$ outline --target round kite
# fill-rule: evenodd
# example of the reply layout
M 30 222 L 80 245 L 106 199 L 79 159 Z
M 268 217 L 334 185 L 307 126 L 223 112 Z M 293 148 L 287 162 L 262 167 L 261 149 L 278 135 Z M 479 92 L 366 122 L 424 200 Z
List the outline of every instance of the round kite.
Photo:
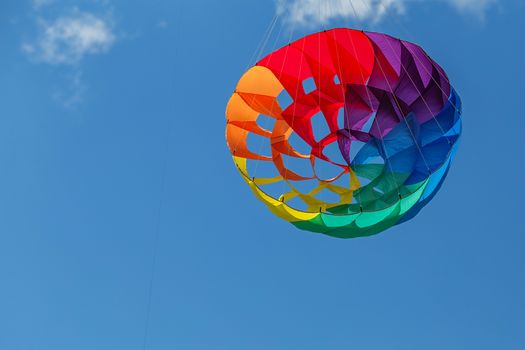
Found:
M 442 68 L 417 45 L 384 34 L 345 29 L 335 29 L 309 35 L 269 54 L 243 75 L 227 105 L 226 139 L 235 164 L 254 194 L 276 215 L 290 222 L 298 228 L 343 238 L 372 235 L 414 217 L 431 199 L 439 189 L 449 169 L 461 132 L 461 102 Z

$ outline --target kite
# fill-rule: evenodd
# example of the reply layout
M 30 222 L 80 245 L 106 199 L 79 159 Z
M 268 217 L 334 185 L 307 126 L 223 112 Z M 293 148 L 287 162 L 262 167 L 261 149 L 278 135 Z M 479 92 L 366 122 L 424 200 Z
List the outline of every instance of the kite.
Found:
M 461 101 L 443 69 L 417 45 L 380 33 L 338 28 L 309 35 L 270 53 L 244 73 L 226 107 L 226 141 L 237 169 L 256 197 L 266 205 L 271 212 L 301 229 L 343 238 L 370 236 L 413 218 L 433 197 L 440 188 L 449 170 L 461 133 Z

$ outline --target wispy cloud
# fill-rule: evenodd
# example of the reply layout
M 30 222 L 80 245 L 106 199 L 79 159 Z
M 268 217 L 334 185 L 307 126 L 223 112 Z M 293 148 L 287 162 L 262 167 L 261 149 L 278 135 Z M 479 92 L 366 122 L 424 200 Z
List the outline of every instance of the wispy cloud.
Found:
M 39 21 L 39 34 L 34 42 L 26 43 L 22 44 L 22 49 L 34 59 L 37 61 L 52 64 L 78 64 L 87 54 L 96 54 L 108 51 L 114 43 L 116 38 L 109 23 L 102 18 L 90 13 L 77 12 L 72 15 L 58 18 L 51 22 L 41 19 Z
M 384 15 L 390 11 L 400 13 L 404 13 L 404 1 L 394 0 L 360 0 L 356 1 L 344 0 L 277 0 L 277 13 L 283 16 L 288 21 L 292 23 L 301 25 L 314 24 L 326 24 L 332 20 L 347 18 L 355 18 L 360 20 L 371 19 L 375 21 L 381 20 Z
M 32 0 L 32 2 L 33 8 L 38 9 L 44 6 L 52 4 L 55 1 L 53 0 Z
M 111 17 L 90 12 L 84 12 L 74 9 L 58 17 L 50 18 L 44 15 L 54 8 L 54 0 L 33 0 L 34 13 L 36 20 L 35 24 L 36 32 L 32 39 L 23 43 L 20 48 L 29 58 L 31 62 L 45 64 L 57 67 L 65 67 L 65 80 L 57 87 L 52 94 L 53 99 L 67 109 L 72 109 L 84 100 L 87 88 L 82 79 L 82 62 L 86 56 L 107 53 L 115 43 L 117 39 Z
M 406 13 L 406 8 L 412 3 L 421 2 L 424 0 L 277 0 L 276 10 L 279 15 L 283 16 L 285 20 L 295 25 L 312 25 L 327 24 L 333 20 L 348 18 L 360 20 L 370 20 L 374 22 L 379 22 L 389 14 L 401 15 Z M 472 14 L 482 19 L 486 11 L 491 5 L 495 4 L 499 0 L 441 0 L 462 12 Z
M 496 4 L 499 0 L 448 0 L 449 3 L 459 10 L 464 13 L 469 13 L 475 15 L 479 18 L 483 19 L 488 8 Z

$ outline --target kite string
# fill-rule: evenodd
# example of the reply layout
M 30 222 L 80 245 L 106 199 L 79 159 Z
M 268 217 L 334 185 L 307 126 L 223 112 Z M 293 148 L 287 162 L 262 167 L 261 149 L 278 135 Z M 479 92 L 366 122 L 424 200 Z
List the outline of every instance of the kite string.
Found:
M 256 62 L 257 62 L 258 58 L 266 45 L 268 40 L 272 33 L 275 25 L 278 19 L 279 15 L 277 14 L 276 13 L 270 22 L 255 50 L 251 56 L 249 61 L 247 65 L 246 66 L 245 71 Z
M 275 15 L 273 22 L 270 26 L 270 28 L 267 32 L 266 37 L 262 42 L 264 43 L 260 47 L 259 52 L 257 56 L 257 61 L 264 51 L 264 47 L 265 48 L 277 21 L 278 21 L 279 15 Z M 274 42 L 273 45 L 275 47 L 280 37 L 282 30 L 284 26 L 284 23 L 282 23 Z M 255 168 L 252 178 L 251 176 L 252 181 L 255 181 L 255 177 L 259 164 L 260 160 L 255 163 Z M 288 39 L 288 44 L 290 44 L 295 28 L 295 23 L 294 23 L 290 32 L 289 41 Z M 286 57 L 287 51 L 280 70 L 281 75 L 283 70 L 286 62 Z M 235 151 L 241 139 L 238 139 L 236 144 L 233 150 L 235 156 Z M 258 148 L 260 153 L 262 146 L 262 138 L 259 142 L 259 146 Z M 241 128 L 245 130 L 246 122 L 245 120 Z M 272 101 L 272 105 L 271 109 L 273 110 L 274 105 L 276 100 Z M 272 52 L 269 57 L 270 61 L 274 52 Z M 249 177 L 248 174 L 245 174 L 246 177 Z M 243 170 L 240 172 L 244 174 Z M 285 185 L 284 181 L 282 185 Z
M 282 21 L 281 26 L 273 43 L 273 46 L 270 54 L 268 58 L 268 64 L 269 64 L 274 54 L 274 50 L 280 37 L 282 30 L 284 27 L 284 21 Z M 287 46 L 286 49 L 285 54 L 280 70 L 279 76 L 278 78 L 282 75 L 286 61 L 286 59 L 288 52 L 289 46 Z M 255 166 L 252 178 L 252 181 L 255 181 L 256 176 L 259 165 L 261 161 L 267 161 L 265 160 L 260 160 L 255 162 Z M 284 195 L 284 190 L 287 184 L 292 188 L 291 184 L 286 181 L 286 168 L 283 178 L 283 187 L 282 191 Z M 295 25 L 292 26 L 288 40 L 288 45 L 290 44 L 295 29 Z M 270 113 L 273 112 L 277 98 L 277 97 L 271 101 Z M 258 151 L 260 155 L 262 150 L 263 140 L 261 137 Z M 270 148 L 272 148 L 271 137 L 267 140 L 270 142 Z M 275 170 L 279 173 L 279 169 L 275 166 Z M 262 56 L 262 50 L 260 54 Z M 275 162 L 272 163 L 275 165 Z
M 279 17 L 279 14 L 276 14 L 272 19 L 260 42 L 257 46 L 245 70 L 245 71 L 251 66 L 251 62 L 255 59 L 257 61 L 261 55 L 274 29 Z M 242 138 L 241 136 L 236 142 L 233 148 L 233 154 L 235 155 L 236 150 Z M 247 131 L 245 128 L 248 121 L 244 120 L 242 123 L 242 126 L 239 126 L 240 129 Z M 229 121 L 227 118 L 227 125 Z M 249 132 L 245 135 L 248 136 Z M 254 98 L 252 97 L 252 103 Z
M 325 116 L 321 106 L 321 89 L 322 85 L 321 70 L 321 36 L 319 33 L 318 38 L 318 74 L 319 80 L 318 95 L 318 101 L 319 109 L 325 120 L 326 120 L 326 116 Z M 322 19 L 322 4 L 320 0 L 319 3 L 319 22 L 323 28 L 324 31 L 326 31 L 326 28 Z M 313 173 L 316 177 L 319 185 L 322 185 L 321 180 L 317 175 L 314 164 L 310 164 L 312 165 L 312 171 Z M 321 206 L 320 211 L 323 210 Z M 314 157 L 314 161 L 315 163 L 315 159 Z M 312 154 L 309 155 L 312 156 Z
M 262 45 L 259 45 L 258 50 L 257 48 L 258 53 L 256 56 L 256 63 L 262 55 L 271 35 L 280 16 L 277 13 L 272 21 L 273 23 L 269 26 L 269 30 L 266 31 L 266 38 L 262 41 Z M 273 48 L 275 48 L 280 37 L 282 31 L 284 27 L 284 21 L 281 21 L 281 25 L 279 30 L 273 43 Z M 255 166 L 254 171 L 251 178 L 253 182 L 255 180 L 259 164 L 259 162 L 265 160 L 259 160 L 255 162 Z M 286 62 L 286 58 L 288 50 L 287 46 L 282 64 L 280 70 L 280 74 L 281 76 Z M 295 23 L 293 23 L 290 33 L 288 41 L 288 45 L 289 45 L 292 39 L 295 29 Z M 258 155 L 260 155 L 262 148 L 264 139 L 262 137 L 259 141 L 258 150 Z M 283 187 L 287 182 L 289 186 L 293 188 L 285 179 L 286 175 L 286 168 L 283 178 Z M 238 145 L 241 140 L 239 139 L 236 144 L 234 148 L 234 155 L 236 149 Z M 275 105 L 275 98 L 272 102 L 271 111 Z M 273 56 L 273 49 L 269 57 L 269 62 Z M 245 129 L 246 121 L 244 121 L 243 124 L 242 129 Z M 248 173 L 244 175 L 248 177 Z M 249 63 L 248 67 L 251 65 Z M 284 193 L 284 186 L 283 191 Z M 253 55 L 252 58 L 253 61 Z
M 268 59 L 268 63 L 270 62 L 273 56 L 274 51 L 278 41 L 281 35 L 282 30 L 284 26 L 284 24 L 281 20 L 281 25 L 278 32 L 277 32 L 275 40 L 274 40 L 271 48 L 271 52 Z M 267 161 L 265 160 L 260 160 L 256 162 L 255 161 L 255 166 L 253 174 L 252 179 L 255 180 L 258 168 L 261 161 Z M 264 146 L 264 140 L 262 136 L 259 141 L 258 153 L 257 154 L 261 155 L 263 144 Z M 277 97 L 272 101 L 272 103 L 270 108 L 270 112 L 273 112 L 275 104 Z M 257 59 L 257 61 L 259 60 L 262 55 L 263 51 L 264 50 L 261 50 Z M 270 148 L 272 147 L 271 142 L 271 138 L 272 137 L 268 138 L 268 142 L 270 143 Z M 284 65 L 284 61 L 283 64 L 281 68 L 281 75 L 283 70 Z
M 168 157 L 171 137 L 173 133 L 174 118 L 169 118 L 166 137 L 164 144 L 164 155 L 163 159 L 159 189 L 159 203 L 157 208 L 154 228 L 153 251 L 150 273 L 150 278 L 147 290 L 146 315 L 145 320 L 142 349 L 145 350 L 147 347 L 147 339 L 148 339 L 152 305 L 152 300 L 157 262 L 160 238 L 162 211 L 165 199 L 164 194 L 167 184 L 167 179 Z
M 268 36 L 263 46 L 260 48 L 257 60 L 258 61 L 263 52 L 266 45 L 278 19 L 279 15 L 274 16 L 277 18 L 274 23 L 273 27 L 268 34 Z M 273 43 L 273 48 L 276 46 L 281 34 L 284 24 L 282 20 L 280 28 Z M 266 161 L 264 160 L 258 160 L 255 164 L 254 171 L 251 178 L 253 182 L 255 180 L 259 164 L 260 161 Z M 280 70 L 280 74 L 281 76 L 286 62 L 286 58 L 288 50 L 288 46 L 287 46 L 282 64 Z M 295 23 L 293 23 L 290 33 L 288 41 L 288 45 L 289 45 L 293 36 L 295 28 Z M 260 155 L 262 149 L 263 143 L 263 137 L 259 141 L 258 152 L 260 152 L 256 154 Z M 271 106 L 271 113 L 275 105 L 276 99 L 273 99 Z M 272 51 L 269 56 L 268 61 L 272 59 L 274 52 L 272 49 Z M 238 139 L 234 152 L 240 141 Z M 246 120 L 243 125 L 243 130 L 246 124 Z M 256 97 L 252 97 L 252 101 Z M 283 187 L 285 184 L 283 181 Z M 268 140 L 271 142 L 271 139 Z

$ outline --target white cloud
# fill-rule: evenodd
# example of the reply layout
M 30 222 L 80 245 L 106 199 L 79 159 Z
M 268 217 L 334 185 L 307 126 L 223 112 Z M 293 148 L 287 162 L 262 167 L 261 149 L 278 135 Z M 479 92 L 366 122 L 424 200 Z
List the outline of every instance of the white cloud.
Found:
M 50 64 L 67 64 L 71 65 L 80 62 L 85 55 L 102 53 L 108 51 L 114 43 L 116 38 L 108 21 L 89 13 L 77 12 L 69 16 L 60 17 L 51 23 L 43 20 L 39 23 L 40 32 L 36 41 L 32 43 L 26 43 L 21 46 L 25 52 L 38 61 Z
M 53 0 L 33 0 L 32 3 L 34 8 L 38 10 L 40 8 L 44 6 L 52 4 L 55 1 Z
M 398 15 L 404 14 L 405 10 L 409 3 L 421 2 L 424 0 L 276 0 L 277 4 L 277 13 L 285 18 L 285 20 L 292 24 L 303 25 L 323 25 L 328 23 L 333 20 L 351 18 L 363 21 L 366 20 L 377 22 L 383 19 L 386 15 L 390 13 Z M 441 0 L 451 5 L 461 12 L 473 14 L 482 19 L 485 12 L 491 5 L 495 4 L 499 0 Z
M 497 3 L 497 0 L 448 0 L 448 2 L 462 12 L 466 12 L 471 13 L 481 18 L 484 18 L 485 13 L 488 8 L 493 5 Z
M 300 25 L 315 24 L 326 24 L 332 20 L 344 18 L 355 18 L 361 20 L 371 19 L 378 22 L 384 15 L 390 11 L 400 13 L 404 13 L 404 1 L 396 0 L 361 0 L 357 1 L 343 0 L 277 0 L 277 13 L 284 16 L 287 21 Z

